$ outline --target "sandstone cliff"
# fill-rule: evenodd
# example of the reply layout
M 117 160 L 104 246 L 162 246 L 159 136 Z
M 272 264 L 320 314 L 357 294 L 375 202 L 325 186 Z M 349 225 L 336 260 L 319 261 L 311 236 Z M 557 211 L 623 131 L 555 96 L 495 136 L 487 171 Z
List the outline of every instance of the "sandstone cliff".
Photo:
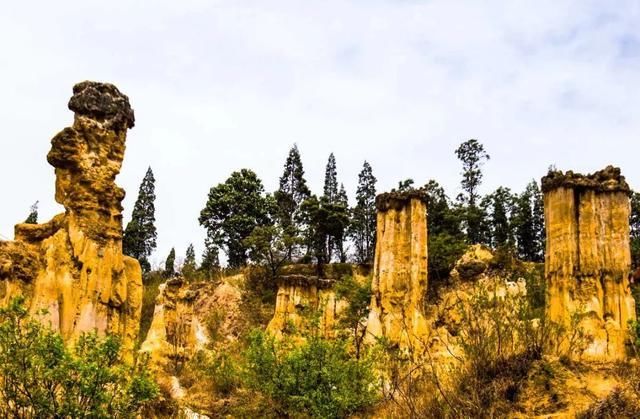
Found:
M 332 336 L 335 327 L 336 319 L 341 310 L 347 303 L 339 300 L 332 288 L 334 280 L 302 275 L 284 275 L 278 278 L 278 288 L 274 316 L 267 326 L 267 330 L 277 336 L 281 336 L 287 329 L 292 328 L 298 329 L 306 327 L 314 312 L 319 312 L 321 316 L 319 326 L 322 333 L 328 337 Z
M 427 285 L 427 212 L 425 196 L 419 190 L 402 193 L 391 192 L 379 195 L 376 199 L 377 213 L 377 237 L 373 272 L 371 309 L 367 325 L 369 333 L 373 336 L 384 336 L 392 343 L 404 346 L 411 344 L 415 337 L 424 336 L 427 332 L 427 326 L 422 312 L 423 300 Z
M 73 125 L 64 129 L 53 138 L 47 160 L 55 168 L 56 182 L 56 201 L 64 206 L 66 213 L 55 216 L 50 222 L 36 225 L 18 224 L 15 228 L 15 242 L 0 242 L 0 278 L 4 286 L 4 301 L 20 294 L 25 296 L 27 305 L 33 314 L 45 309 L 47 314 L 38 314 L 42 320 L 61 332 L 65 340 L 70 341 L 83 332 L 96 330 L 100 333 L 116 333 L 122 337 L 125 350 L 130 357 L 138 334 L 142 295 L 141 269 L 137 261 L 122 254 L 122 202 L 125 192 L 114 183 L 123 162 L 127 130 L 134 126 L 134 114 L 127 97 L 111 84 L 85 81 L 74 86 L 68 106 L 75 114 Z
M 568 327 L 579 328 L 592 337 L 593 341 L 585 353 L 586 357 L 594 359 L 622 358 L 625 354 L 624 342 L 626 335 L 628 320 L 635 319 L 635 309 L 628 282 L 630 267 L 629 224 L 629 187 L 618 169 L 610 166 L 605 169 L 588 176 L 567 172 L 552 171 L 542 179 L 546 229 L 546 243 L 545 274 L 547 282 L 547 313 L 550 318 Z

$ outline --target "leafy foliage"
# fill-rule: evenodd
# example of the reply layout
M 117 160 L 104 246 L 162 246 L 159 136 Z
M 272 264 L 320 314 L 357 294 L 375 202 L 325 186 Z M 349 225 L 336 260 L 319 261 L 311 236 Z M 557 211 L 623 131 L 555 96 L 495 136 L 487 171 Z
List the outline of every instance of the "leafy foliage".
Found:
M 344 417 L 372 406 L 376 399 L 375 379 L 369 360 L 357 360 L 350 357 L 345 341 L 339 340 L 328 341 L 318 337 L 309 337 L 305 343 L 297 346 L 286 340 L 278 341 L 263 332 L 255 331 L 249 336 L 249 345 L 246 352 L 245 383 L 248 387 L 262 394 L 272 401 L 276 410 L 280 415 L 291 416 L 307 416 L 327 418 L 335 418 Z
M 431 284 L 443 283 L 446 279 L 458 258 L 462 255 L 467 246 L 464 235 L 460 227 L 460 210 L 452 206 L 441 185 L 434 180 L 430 180 L 423 188 L 427 197 L 427 209 L 428 213 L 427 222 L 428 236 L 429 280 Z M 434 291 L 434 287 L 430 285 L 430 291 Z
M 34 418 L 38 417 L 79 417 L 106 418 L 115 417 L 132 418 L 137 416 L 143 407 L 156 398 L 158 390 L 146 369 L 145 361 L 133 367 L 120 363 L 120 340 L 114 336 L 99 338 L 93 333 L 81 336 L 71 351 L 66 347 L 60 335 L 29 317 L 20 297 L 11 301 L 8 306 L 0 309 L 0 414 L 4 417 Z
M 343 239 L 349 220 L 348 208 L 342 203 L 334 203 L 330 202 L 324 197 L 318 199 L 315 195 L 303 202 L 301 209 L 301 218 L 306 228 L 306 240 L 308 248 L 316 260 L 319 272 L 321 272 L 324 265 L 331 261 L 332 251 L 335 243 Z
M 207 229 L 207 237 L 211 244 L 226 250 L 229 267 L 240 267 L 245 265 L 248 257 L 248 249 L 244 241 L 251 233 L 255 227 L 268 225 L 270 221 L 268 215 L 273 212 L 268 209 L 271 200 L 266 200 L 262 183 L 255 173 L 247 168 L 232 173 L 225 182 L 211 188 L 205 208 L 200 212 L 199 223 Z
M 290 229 L 285 229 L 279 225 L 256 226 L 250 235 L 244 242 L 249 250 L 249 256 L 252 261 L 258 264 L 264 264 L 268 267 L 272 277 L 276 277 L 281 267 L 289 260 L 293 251 L 302 241 L 300 237 L 294 234 L 289 234 Z
M 148 272 L 150 268 L 148 257 L 156 247 L 157 232 L 155 225 L 155 179 L 151 167 L 149 167 L 144 177 L 140 186 L 138 196 L 133 209 L 131 221 L 127 225 L 123 237 L 123 253 L 139 260 L 141 266 L 144 272 Z
M 346 276 L 340 281 L 336 283 L 336 296 L 348 302 L 348 306 L 344 310 L 339 317 L 339 324 L 349 330 L 355 351 L 355 355 L 356 359 L 360 359 L 361 354 L 364 341 L 367 331 L 367 318 L 372 295 L 370 278 L 360 283 L 351 276 Z

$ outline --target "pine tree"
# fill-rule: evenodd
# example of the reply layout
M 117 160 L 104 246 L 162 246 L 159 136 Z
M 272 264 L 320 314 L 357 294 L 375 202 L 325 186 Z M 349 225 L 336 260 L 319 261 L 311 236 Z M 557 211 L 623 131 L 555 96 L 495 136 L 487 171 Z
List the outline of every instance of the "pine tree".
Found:
M 484 208 L 478 208 L 478 203 L 479 197 L 478 188 L 482 182 L 482 173 L 481 168 L 485 161 L 490 159 L 488 153 L 484 150 L 484 146 L 477 139 L 470 139 L 459 146 L 455 153 L 458 158 L 463 164 L 461 187 L 464 192 L 457 197 L 465 211 L 465 226 L 468 240 L 471 244 L 484 242 L 487 238 L 482 236 L 486 234 L 485 224 L 487 220 L 483 219 Z
M 127 225 L 123 237 L 123 253 L 139 260 L 141 266 L 144 272 L 148 272 L 150 268 L 148 257 L 156 247 L 157 232 L 155 225 L 155 179 L 151 167 L 149 167 L 144 177 L 139 189 L 139 193 L 133 209 L 131 221 Z
M 337 176 L 337 167 L 335 157 L 332 152 L 329 156 L 325 171 L 324 190 L 324 196 L 319 200 L 321 209 L 326 212 L 327 216 L 326 222 L 332 227 L 328 227 L 329 234 L 326 239 L 326 263 L 330 263 L 334 252 L 338 252 L 337 253 L 341 262 L 346 261 L 346 253 L 344 249 L 344 241 L 346 229 L 348 226 L 348 200 L 343 186 L 341 191 L 339 190 Z
M 290 150 L 284 166 L 284 171 L 280 179 L 279 189 L 274 195 L 279 208 L 281 225 L 285 228 L 296 224 L 296 214 L 301 203 L 311 195 L 304 176 L 304 171 L 298 147 L 295 144 Z
M 30 212 L 28 216 L 24 222 L 26 224 L 37 224 L 38 216 L 38 207 L 39 201 L 36 201 L 30 208 Z
M 166 259 L 165 264 L 165 268 L 164 273 L 165 277 L 170 278 L 174 276 L 175 274 L 175 256 L 176 258 L 175 248 L 172 248 L 169 254 Z
M 186 251 L 185 258 L 182 268 L 182 274 L 185 278 L 190 279 L 192 278 L 194 273 L 195 273 L 197 268 L 195 256 L 195 252 L 193 244 L 189 244 L 189 245 Z
M 353 209 L 350 230 L 350 236 L 352 237 L 355 248 L 355 258 L 360 263 L 372 263 L 375 249 L 376 229 L 376 208 L 375 204 L 376 192 L 376 179 L 373 174 L 372 169 L 369 163 L 364 161 L 363 168 L 358 177 L 358 185 L 356 193 L 356 205 Z
M 206 279 L 211 279 L 214 273 L 220 269 L 219 255 L 219 251 L 218 247 L 212 244 L 208 238 L 205 241 L 205 249 L 202 256 L 202 260 L 200 266 L 200 271 L 203 272 Z
M 515 201 L 514 218 L 514 228 L 516 239 L 518 258 L 529 261 L 543 261 L 544 257 L 544 243 L 545 239 L 542 198 L 542 195 L 536 181 L 531 181 L 520 195 L 516 197 Z
M 513 203 L 513 197 L 509 188 L 500 187 L 490 195 L 491 205 L 491 230 L 492 236 L 491 243 L 494 248 L 499 249 L 504 249 L 512 247 L 514 241 L 511 222 Z
M 423 188 L 427 198 L 428 259 L 429 279 L 430 283 L 429 292 L 436 296 L 437 287 L 446 282 L 451 270 L 466 248 L 465 237 L 460 226 L 460 217 L 459 210 L 452 206 L 442 186 L 434 180 L 430 180 Z
M 329 203 L 334 203 L 338 198 L 338 192 L 337 169 L 335 157 L 332 152 L 329 156 L 328 161 L 326 166 L 324 184 L 324 196 Z
M 333 244 L 341 263 L 346 263 L 347 259 L 346 248 L 345 250 L 344 244 L 347 233 L 348 224 L 345 224 L 335 230 L 333 240 Z M 333 204 L 334 210 L 338 217 L 344 217 L 343 219 L 348 223 L 349 219 L 349 212 L 348 197 L 344 186 L 341 182 L 339 191 L 336 197 L 336 202 Z

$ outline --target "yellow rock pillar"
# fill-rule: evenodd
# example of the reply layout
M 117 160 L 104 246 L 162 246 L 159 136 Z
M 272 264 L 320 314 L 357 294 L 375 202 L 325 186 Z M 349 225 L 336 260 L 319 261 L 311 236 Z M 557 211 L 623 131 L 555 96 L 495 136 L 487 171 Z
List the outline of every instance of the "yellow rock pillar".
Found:
M 142 295 L 141 270 L 138 261 L 122 254 L 122 202 L 125 192 L 114 183 L 123 162 L 127 130 L 134 126 L 134 115 L 127 96 L 110 84 L 86 81 L 75 85 L 69 107 L 75 114 L 73 125 L 64 129 L 53 138 L 47 160 L 56 169 L 56 201 L 65 207 L 65 212 L 42 224 L 18 224 L 15 228 L 15 242 L 0 242 L 0 278 L 4 284 L 4 302 L 19 294 L 24 296 L 31 312 L 35 314 L 44 308 L 47 312 L 40 320 L 60 331 L 65 341 L 72 341 L 84 332 L 96 331 L 100 334 L 114 333 L 121 336 L 126 354 L 131 359 L 139 329 Z
M 372 284 L 372 296 L 370 312 L 367 325 L 369 340 L 373 337 L 385 337 L 391 343 L 407 349 L 427 334 L 427 326 L 423 312 L 423 299 L 427 285 L 427 218 L 426 197 L 421 191 L 415 190 L 403 193 L 395 192 L 381 194 L 376 198 L 377 214 L 377 232 Z
M 552 171 L 542 179 L 546 232 L 545 272 L 547 284 L 547 314 L 551 320 L 558 322 L 569 328 L 580 328 L 591 341 L 583 354 L 586 359 L 601 360 L 619 359 L 625 357 L 625 341 L 627 334 L 628 321 L 636 318 L 634 301 L 629 287 L 630 257 L 629 197 L 630 189 L 619 169 L 610 166 L 603 170 L 587 176 L 568 172 Z M 563 345 L 568 345 L 566 338 Z

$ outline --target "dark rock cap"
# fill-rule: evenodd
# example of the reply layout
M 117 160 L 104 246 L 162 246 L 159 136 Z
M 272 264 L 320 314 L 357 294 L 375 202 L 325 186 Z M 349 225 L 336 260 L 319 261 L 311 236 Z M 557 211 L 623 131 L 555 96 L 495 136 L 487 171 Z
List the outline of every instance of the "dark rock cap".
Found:
M 383 212 L 392 209 L 398 210 L 408 206 L 412 199 L 417 199 L 427 204 L 428 194 L 422 189 L 414 189 L 402 192 L 394 191 L 380 194 L 376 198 L 376 206 L 377 210 Z
M 608 165 L 605 169 L 586 175 L 575 173 L 571 171 L 564 173 L 562 171 L 550 170 L 547 175 L 542 178 L 541 183 L 543 192 L 547 192 L 561 187 L 570 188 L 581 190 L 595 190 L 601 192 L 623 192 L 630 194 L 631 190 L 619 168 Z
M 69 101 L 68 108 L 77 114 L 91 118 L 105 123 L 106 127 L 117 131 L 122 129 L 133 128 L 135 120 L 133 110 L 130 105 L 128 97 L 120 92 L 117 87 L 109 83 L 103 83 L 91 81 L 84 81 L 77 84 L 73 87 L 73 95 Z

